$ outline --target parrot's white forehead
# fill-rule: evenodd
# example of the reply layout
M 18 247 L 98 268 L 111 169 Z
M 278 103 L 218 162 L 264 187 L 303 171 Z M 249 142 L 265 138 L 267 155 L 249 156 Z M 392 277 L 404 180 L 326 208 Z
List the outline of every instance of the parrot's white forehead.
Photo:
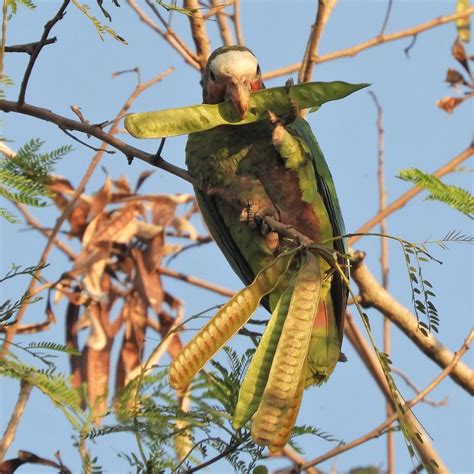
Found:
M 256 74 L 258 62 L 257 58 L 253 54 L 248 51 L 230 50 L 216 56 L 211 63 L 211 68 L 213 69 L 214 73 L 220 76 L 252 76 Z

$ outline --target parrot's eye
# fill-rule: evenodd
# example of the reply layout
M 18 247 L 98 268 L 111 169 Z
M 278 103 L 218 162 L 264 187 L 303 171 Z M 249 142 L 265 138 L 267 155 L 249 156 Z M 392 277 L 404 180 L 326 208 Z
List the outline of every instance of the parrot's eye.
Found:
M 262 74 L 261 73 L 260 65 L 259 64 L 257 65 L 256 74 L 258 75 Z
M 209 72 L 209 76 L 211 80 L 211 81 L 215 81 L 216 79 L 215 73 L 214 73 L 212 69 L 210 69 Z

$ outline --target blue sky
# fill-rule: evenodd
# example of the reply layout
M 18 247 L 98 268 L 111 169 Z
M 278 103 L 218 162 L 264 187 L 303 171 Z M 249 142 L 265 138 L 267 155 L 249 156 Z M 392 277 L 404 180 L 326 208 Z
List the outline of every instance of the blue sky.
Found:
M 78 104 L 89 121 L 100 122 L 112 118 L 136 84 L 134 74 L 112 79 L 112 72 L 139 66 L 144 81 L 172 66 L 177 70 L 135 102 L 133 111 L 145 111 L 199 103 L 201 96 L 198 74 L 177 57 L 173 50 L 140 22 L 124 0 L 120 9 L 110 7 L 114 29 L 127 39 L 127 47 L 109 38 L 101 41 L 90 22 L 73 6 L 53 31 L 59 42 L 44 49 L 34 69 L 26 101 L 71 117 L 69 105 Z M 410 42 L 409 38 L 365 51 L 356 56 L 317 65 L 312 79 L 326 81 L 370 82 L 384 110 L 386 180 L 389 203 L 410 187 L 395 177 L 401 169 L 414 166 L 426 171 L 434 170 L 466 148 L 472 139 L 473 103 L 463 103 L 451 116 L 435 107 L 435 101 L 451 93 L 443 79 L 448 68 L 457 66 L 449 53 L 457 31 L 453 23 L 420 34 L 408 59 L 403 50 Z M 333 173 L 348 231 L 354 231 L 377 212 L 376 159 L 376 109 L 366 89 L 342 101 L 329 103 L 308 117 Z M 384 420 L 384 402 L 378 389 L 346 341 L 343 348 L 350 362 L 339 365 L 327 385 L 306 391 L 298 423 L 312 424 L 347 442 L 365 433 Z M 314 14 L 314 1 L 249 1 L 242 1 L 242 18 L 246 43 L 259 56 L 263 72 L 301 60 Z M 444 265 L 428 264 L 425 271 L 436 288 L 441 341 L 455 352 L 472 326 L 472 249 L 465 245 L 453 244 L 447 252 L 433 247 L 434 255 L 442 260 Z M 434 399 L 449 397 L 448 408 L 417 407 L 415 413 L 432 436 L 439 453 L 452 472 L 466 473 L 474 471 L 472 447 L 473 423 L 472 399 L 450 380 L 446 380 L 431 394 Z M 47 457 L 60 448 L 66 465 L 78 473 L 80 460 L 71 445 L 71 430 L 45 397 L 35 390 L 10 453 L 23 448 Z M 467 218 L 445 206 L 418 197 L 387 220 L 389 233 L 413 241 L 440 238 L 452 229 L 472 234 L 472 224 Z M 322 54 L 353 45 L 378 34 L 385 14 L 386 1 L 341 1 L 330 19 L 319 49 Z M 52 125 L 12 114 L 2 117 L 2 135 L 14 141 L 10 146 L 17 148 L 31 138 L 42 137 L 49 149 L 71 143 L 76 150 L 59 164 L 57 171 L 77 184 L 90 160 L 91 152 L 70 139 Z M 215 246 L 208 244 L 175 260 L 171 267 L 235 290 L 241 284 Z M 37 260 L 43 241 L 33 232 L 2 223 L 2 274 L 10 264 L 31 265 Z M 404 335 L 394 328 L 392 361 L 422 388 L 438 374 L 440 369 L 416 349 Z M 455 1 L 395 1 L 386 32 L 396 31 L 454 11 Z M 7 44 L 25 43 L 39 39 L 43 25 L 57 9 L 58 1 L 38 0 L 34 13 L 23 9 L 8 23 Z M 356 466 L 371 464 L 385 467 L 385 438 L 366 444 L 320 466 L 327 471 L 332 465 L 342 472 Z M 115 453 L 132 449 L 133 438 L 110 436 L 100 440 L 91 448 L 107 472 L 127 472 L 127 466 Z M 166 287 L 185 301 L 187 316 L 224 301 L 222 297 L 164 278 Z M 395 244 L 390 244 L 390 291 L 407 307 L 412 299 L 401 253 Z M 105 156 L 102 163 L 112 177 L 127 176 L 131 182 L 149 166 L 137 160 L 130 167 L 119 153 Z M 188 184 L 158 169 L 145 185 L 144 192 L 193 192 Z M 19 54 L 6 56 L 5 71 L 17 84 L 7 91 L 7 98 L 15 99 L 27 58 Z M 19 389 L 16 383 L 2 381 L 0 423 L 3 431 Z M 355 247 L 367 251 L 367 264 L 379 276 L 379 240 L 365 237 Z M 168 140 L 164 155 L 171 162 L 184 167 L 184 137 Z M 396 472 L 408 472 L 412 466 L 400 433 L 396 435 Z M 333 446 L 319 439 L 306 437 L 301 443 L 308 458 L 317 456 Z M 53 253 L 46 275 L 55 280 L 68 265 L 60 253 Z M 446 182 L 472 188 L 471 173 L 459 172 L 446 177 Z M 61 320 L 46 334 L 34 338 L 63 342 L 64 327 Z M 187 17 L 176 15 L 172 26 L 190 43 Z M 34 213 L 45 225 L 53 225 L 55 214 L 51 208 Z M 101 185 L 105 173 L 97 169 L 86 191 L 93 192 Z M 126 138 L 131 143 L 152 153 L 159 143 Z M 376 338 L 380 341 L 380 314 L 369 311 Z M 42 319 L 41 302 L 28 313 L 29 322 Z M 208 22 L 213 48 L 220 45 L 216 25 Z M 248 343 L 238 338 L 233 345 L 240 350 Z M 412 394 L 400 380 L 399 386 L 409 399 Z M 287 78 L 279 78 L 266 86 L 282 85 Z M 19 279 L 9 291 L 22 292 Z M 59 367 L 67 371 L 67 360 L 58 360 Z M 221 472 L 231 472 L 227 464 L 220 464 Z M 464 360 L 472 366 L 473 356 L 469 353 Z M 47 472 L 37 467 L 22 472 Z M 287 465 L 271 460 L 270 467 Z

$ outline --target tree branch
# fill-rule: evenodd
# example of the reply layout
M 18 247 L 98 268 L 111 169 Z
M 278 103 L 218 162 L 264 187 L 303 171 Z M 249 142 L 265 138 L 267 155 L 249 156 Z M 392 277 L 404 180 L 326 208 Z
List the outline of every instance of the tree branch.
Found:
M 237 39 L 237 44 L 240 46 L 244 46 L 245 44 L 241 22 L 240 5 L 240 0 L 234 0 L 234 13 L 232 17 L 233 19 L 236 37 Z
M 450 15 L 442 16 L 418 25 L 395 33 L 380 35 L 352 47 L 312 58 L 316 64 L 344 57 L 352 57 L 364 50 L 389 42 L 419 34 L 432 28 L 437 27 L 456 20 L 467 17 L 474 13 L 474 7 L 470 7 L 462 12 Z M 269 72 L 263 75 L 263 79 L 271 79 L 296 72 L 301 68 L 301 63 L 297 63 Z
M 325 26 L 338 0 L 318 0 L 318 7 L 315 22 L 311 28 L 311 33 L 306 48 L 304 56 L 299 72 L 298 79 L 299 83 L 307 82 L 311 79 L 315 63 L 314 58 L 316 57 L 319 47 L 321 37 Z
M 26 407 L 33 385 L 23 380 L 20 383 L 20 390 L 18 398 L 10 419 L 1 441 L 0 442 L 0 462 L 2 461 L 13 441 L 15 437 L 18 425 Z
M 200 279 L 196 277 L 187 275 L 161 266 L 158 270 L 160 274 L 168 276 L 185 282 L 208 290 L 221 295 L 231 297 L 235 295 L 235 292 L 219 286 Z
M 134 0 L 127 0 L 128 4 L 136 13 L 141 21 L 147 25 L 169 43 L 184 60 L 195 69 L 200 70 L 200 65 L 197 57 L 162 18 L 157 11 L 154 5 L 148 2 L 147 3 L 157 15 L 164 25 L 165 29 L 164 31 L 156 25 L 151 19 L 138 5 Z
M 9 46 L 5 46 L 5 52 L 10 53 L 25 53 L 31 56 L 35 50 L 40 46 L 41 42 L 33 42 L 31 43 L 21 44 Z M 43 43 L 43 47 L 44 46 L 55 43 L 58 39 L 55 37 L 46 39 Z
M 227 46 L 230 46 L 234 44 L 234 40 L 230 28 L 228 17 L 223 11 L 224 5 L 222 4 L 222 0 L 211 0 L 211 4 L 214 8 L 218 8 L 215 14 L 221 37 L 223 44 Z
M 104 132 L 100 126 L 90 124 L 84 120 L 78 122 L 58 115 L 48 110 L 26 104 L 20 105 L 16 102 L 0 100 L 0 111 L 5 107 L 7 111 L 22 113 L 55 123 L 66 128 L 77 130 L 96 137 L 102 140 L 101 149 L 94 157 L 88 167 L 85 174 L 63 212 L 57 220 L 39 260 L 38 267 L 42 268 L 47 261 L 57 235 L 62 225 L 69 216 L 92 174 L 104 154 L 108 144 L 118 144 L 122 147 L 128 148 L 129 146 L 114 136 L 118 129 L 119 124 L 124 115 L 129 109 L 136 98 L 148 88 L 160 81 L 174 69 L 170 69 L 143 84 L 139 84 L 125 102 L 113 122 L 109 133 Z M 6 327 L 6 336 L 1 351 L 4 353 L 18 330 L 28 305 L 24 304 L 18 311 L 15 324 Z M 150 159 L 150 163 L 160 167 L 165 163 L 162 159 L 157 162 L 156 156 L 137 150 L 142 154 Z M 42 271 L 38 270 L 30 282 L 27 292 L 32 293 Z M 179 170 L 180 168 L 167 164 Z M 131 147 L 132 151 L 138 149 Z M 186 171 L 182 170 L 187 175 Z
M 64 17 L 66 9 L 70 2 L 70 0 L 64 0 L 60 8 L 54 17 L 49 21 L 45 24 L 43 34 L 34 51 L 31 53 L 30 58 L 23 77 L 18 98 L 18 102 L 20 105 L 24 104 L 26 91 L 31 74 L 36 61 L 43 47 L 47 44 L 48 36 L 50 32 L 57 22 L 58 22 Z
M 104 131 L 100 126 L 77 121 L 59 115 L 47 109 L 31 105 L 26 103 L 21 105 L 19 103 L 5 100 L 0 100 L 0 110 L 7 112 L 13 112 L 34 117 L 46 121 L 56 124 L 58 127 L 70 130 L 75 130 L 94 137 L 114 147 L 124 153 L 128 159 L 137 158 L 148 163 L 153 166 L 160 168 L 193 184 L 193 180 L 188 172 L 168 162 L 161 158 L 157 158 L 155 155 L 136 148 L 115 137 L 111 134 Z
M 193 11 L 192 15 L 189 18 L 192 36 L 196 47 L 196 51 L 201 71 L 203 71 L 207 62 L 207 60 L 210 54 L 210 43 L 206 29 L 205 20 L 200 7 L 198 0 L 184 0 L 183 4 L 186 9 Z
M 384 210 L 380 212 L 357 230 L 355 233 L 359 233 L 361 234 L 366 233 L 388 216 L 396 211 L 403 206 L 416 195 L 422 192 L 422 188 L 415 186 L 387 206 Z M 474 144 L 471 144 L 469 147 L 440 168 L 433 172 L 432 174 L 439 178 L 453 171 L 462 163 L 474 154 Z M 352 245 L 363 236 L 352 236 L 349 241 Z

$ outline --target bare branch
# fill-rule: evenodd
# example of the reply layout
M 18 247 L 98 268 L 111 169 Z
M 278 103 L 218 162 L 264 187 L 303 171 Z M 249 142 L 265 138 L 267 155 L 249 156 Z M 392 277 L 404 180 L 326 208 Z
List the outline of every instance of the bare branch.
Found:
M 66 9 L 70 2 L 70 0 L 64 0 L 60 8 L 54 17 L 49 21 L 45 24 L 43 33 L 41 38 L 35 50 L 31 53 L 29 61 L 25 71 L 24 76 L 22 81 L 18 98 L 18 102 L 20 105 L 24 104 L 26 91 L 31 74 L 36 61 L 43 47 L 47 44 L 48 36 L 50 32 L 57 22 L 61 20 L 64 17 Z
M 300 83 L 307 82 L 311 79 L 315 63 L 314 58 L 316 57 L 319 47 L 321 36 L 327 22 L 338 0 L 318 0 L 318 7 L 315 22 L 311 28 L 311 33 L 307 44 L 303 60 L 299 71 L 298 80 Z
M 234 0 L 234 10 L 233 19 L 236 37 L 237 39 L 237 44 L 241 46 L 244 46 L 245 44 L 242 27 L 241 21 L 240 6 L 240 0 Z
M 14 440 L 20 420 L 25 410 L 33 385 L 28 382 L 22 380 L 20 384 L 20 390 L 18 398 L 9 421 L 8 425 L 0 442 L 0 462 L 2 461 L 6 453 Z
M 394 41 L 399 39 L 416 35 L 420 33 L 456 20 L 467 17 L 474 13 L 474 7 L 470 7 L 462 12 L 450 15 L 442 16 L 416 26 L 395 33 L 380 35 L 352 47 L 323 55 L 314 57 L 313 60 L 316 64 L 344 57 L 352 57 L 364 50 L 389 42 Z M 263 79 L 270 79 L 293 73 L 297 71 L 301 68 L 301 63 L 294 64 L 271 71 L 263 75 Z
M 416 394 L 420 393 L 420 390 L 410 378 L 403 372 L 395 367 L 392 367 L 391 369 L 393 373 L 397 374 Z M 423 402 L 434 407 L 448 406 L 448 397 L 444 397 L 441 401 L 430 400 L 427 396 L 423 401 Z
M 379 200 L 379 212 L 383 212 L 386 206 L 386 201 L 387 195 L 385 187 L 384 170 L 384 142 L 383 113 L 382 108 L 374 92 L 369 90 L 370 95 L 374 101 L 377 111 L 377 135 L 378 139 L 377 150 L 377 173 Z M 388 239 L 381 237 L 380 241 L 381 247 L 381 254 L 380 258 L 382 275 L 382 285 L 386 290 L 388 287 L 389 262 L 388 251 Z M 387 432 L 387 468 L 388 474 L 394 474 L 395 457 L 394 452 L 395 448 L 393 431 Z M 390 329 L 390 320 L 384 317 L 383 324 L 383 349 L 385 353 L 390 355 L 391 350 Z M 380 222 L 380 234 L 388 235 L 386 220 L 385 219 Z M 386 410 L 387 418 L 393 414 L 394 409 L 391 403 L 387 400 L 386 405 Z M 383 28 L 384 30 L 390 12 L 391 4 L 391 0 L 389 0 L 389 5 Z
M 184 8 L 193 11 L 192 15 L 189 18 L 192 36 L 196 47 L 196 51 L 201 70 L 204 70 L 208 58 L 210 54 L 210 43 L 206 29 L 205 20 L 200 7 L 198 0 L 183 0 Z
M 220 33 L 224 45 L 229 46 L 234 44 L 234 40 L 230 28 L 228 16 L 223 12 L 224 5 L 221 0 L 211 0 L 212 7 L 217 8 L 216 14 L 215 13 Z
M 183 59 L 195 69 L 200 70 L 200 66 L 197 57 L 168 25 L 163 21 L 166 25 L 164 30 L 158 27 L 151 19 L 139 6 L 135 0 L 126 0 L 130 6 L 137 14 L 140 20 L 150 27 L 153 30 L 157 33 L 171 45 Z M 152 8 L 149 2 L 146 3 Z
M 21 44 L 9 46 L 5 46 L 5 52 L 10 53 L 25 53 L 31 56 L 35 50 L 40 46 L 40 42 L 33 42 L 31 43 Z M 43 46 L 55 43 L 58 40 L 55 36 L 44 41 Z
M 165 275 L 185 282 L 208 290 L 221 295 L 231 297 L 235 295 L 235 292 L 219 286 L 200 279 L 196 277 L 187 275 L 161 266 L 158 270 L 162 275 Z
M 402 207 L 415 196 L 421 192 L 422 192 L 422 188 L 415 186 L 387 206 L 384 211 L 380 212 L 357 230 L 356 233 L 366 233 L 388 216 Z M 474 144 L 471 144 L 469 147 L 450 161 L 432 173 L 435 176 L 439 178 L 453 171 L 462 163 L 474 154 Z M 349 240 L 352 245 L 363 236 L 354 236 Z
M 383 23 L 380 31 L 379 35 L 383 35 L 387 26 L 391 11 L 393 2 L 392 0 L 388 0 L 387 8 Z

